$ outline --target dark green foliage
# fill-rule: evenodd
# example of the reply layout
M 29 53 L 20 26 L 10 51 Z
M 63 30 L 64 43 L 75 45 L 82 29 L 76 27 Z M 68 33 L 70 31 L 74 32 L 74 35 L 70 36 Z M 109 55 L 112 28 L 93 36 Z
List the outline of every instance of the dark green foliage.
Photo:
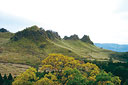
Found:
M 1 73 L 0 74 L 0 85 L 4 84 L 3 83 L 3 81 Z
M 117 52 L 112 54 L 111 53 L 111 57 L 115 58 L 116 59 L 120 59 L 120 60 L 128 62 L 128 52 Z
M 124 83 L 123 85 L 128 85 L 128 78 Z
M 5 73 L 3 79 L 4 80 L 3 85 L 8 85 L 9 81 L 7 78 L 7 75 Z
M 46 43 L 42 43 L 40 46 L 40 48 L 45 48 L 46 47 Z
M 12 85 L 12 83 L 14 80 L 11 74 L 11 72 L 7 78 L 7 75 L 5 73 L 3 77 L 2 76 L 0 73 L 0 85 Z
M 67 85 L 87 85 L 88 82 L 87 79 L 82 76 L 81 72 L 77 69 L 71 69 L 67 70 L 63 73 L 67 74 L 64 76 L 68 78 L 63 84 L 66 82 L 67 82 Z M 69 75 L 72 75 L 73 77 L 74 78 L 71 77 L 70 79 Z
M 5 73 L 3 79 L 6 80 L 7 80 L 7 77 Z
M 66 40 L 70 38 L 68 36 L 63 36 L 65 37 L 62 39 Z
M 11 73 L 9 73 L 8 80 L 11 80 L 12 82 L 13 78 L 12 76 Z
M 100 73 L 96 76 L 96 80 L 97 82 L 102 81 L 111 81 L 111 75 L 108 74 L 103 71 L 100 72 L 102 73 Z
M 113 75 L 118 76 L 119 76 L 121 80 L 121 84 L 126 83 L 127 83 L 128 77 L 128 63 L 114 63 L 112 62 L 112 58 L 110 58 L 109 62 L 95 61 L 91 62 L 93 63 L 100 67 L 102 69 L 106 71 L 107 72 L 111 72 Z M 128 85 L 128 84 L 124 84 L 127 85 Z
M 50 73 L 45 71 L 43 72 L 38 72 L 37 71 L 36 76 L 40 78 L 39 79 L 43 78 L 45 74 L 46 74 Z
M 9 73 L 8 80 L 8 85 L 11 85 L 14 80 L 11 74 L 12 73 Z
M 2 28 L 1 27 L 0 32 L 8 32 L 6 29 Z
M 81 38 L 81 41 L 92 44 L 94 43 L 90 40 L 89 36 L 85 35 Z

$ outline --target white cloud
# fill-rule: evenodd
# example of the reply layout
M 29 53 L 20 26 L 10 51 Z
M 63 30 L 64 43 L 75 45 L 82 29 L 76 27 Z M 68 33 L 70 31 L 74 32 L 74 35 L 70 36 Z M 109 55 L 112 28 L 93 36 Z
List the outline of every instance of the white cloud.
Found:
M 125 13 L 125 14 L 118 12 L 117 14 L 117 11 L 121 8 L 118 6 L 123 6 L 119 3 L 123 4 L 123 0 L 122 1 L 120 0 L 3 0 L 1 1 L 0 2 L 0 10 L 5 12 L 8 13 L 34 21 L 39 22 L 42 27 L 46 29 L 51 29 L 57 31 L 58 31 L 61 36 L 74 34 L 78 34 L 81 37 L 85 34 L 89 35 L 94 42 L 109 43 L 126 43 L 128 39 L 127 36 L 128 38 L 127 31 L 128 33 L 127 27 L 128 29 L 128 20 L 123 18 L 126 14 L 126 17 L 128 14 Z

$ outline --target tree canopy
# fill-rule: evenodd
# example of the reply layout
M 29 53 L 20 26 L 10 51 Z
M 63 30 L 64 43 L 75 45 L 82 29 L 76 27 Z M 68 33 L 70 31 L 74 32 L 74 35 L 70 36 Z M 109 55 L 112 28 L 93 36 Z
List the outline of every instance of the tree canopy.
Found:
M 112 73 L 108 73 L 104 71 L 100 70 L 98 66 L 94 64 L 90 63 L 89 62 L 85 63 L 82 61 L 76 60 L 72 57 L 65 56 L 61 54 L 50 54 L 47 58 L 42 61 L 42 66 L 40 70 L 40 72 L 37 72 L 35 68 L 30 68 L 23 73 L 16 77 L 13 83 L 11 84 L 16 85 L 98 85 L 104 85 L 108 84 L 113 85 L 120 85 L 121 81 L 118 76 L 113 76 Z

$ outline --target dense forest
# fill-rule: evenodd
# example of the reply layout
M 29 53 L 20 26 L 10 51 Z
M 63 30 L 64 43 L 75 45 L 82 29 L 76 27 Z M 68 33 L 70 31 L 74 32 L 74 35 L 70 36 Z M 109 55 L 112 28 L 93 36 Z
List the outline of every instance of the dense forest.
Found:
M 106 62 L 98 61 L 86 61 L 85 59 L 85 62 L 90 62 L 97 65 L 100 69 L 107 71 L 105 72 L 110 72 L 114 75 L 119 76 L 121 80 L 121 84 L 124 85 L 128 85 L 128 63 L 119 63 L 121 62 L 114 63 L 110 58 L 110 60 Z

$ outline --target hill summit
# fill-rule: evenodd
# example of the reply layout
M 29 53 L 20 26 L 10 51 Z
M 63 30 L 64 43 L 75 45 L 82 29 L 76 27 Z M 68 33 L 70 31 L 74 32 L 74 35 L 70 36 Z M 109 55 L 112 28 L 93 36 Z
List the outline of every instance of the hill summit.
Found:
M 3 28 L 2 29 L 1 27 L 0 32 L 9 32 L 9 31 Z
M 81 38 L 81 41 L 92 44 L 94 43 L 91 41 L 89 36 L 85 35 Z
M 15 34 L 12 38 L 11 36 L 11 40 L 13 41 L 17 41 L 23 39 L 21 38 L 25 38 L 35 42 L 41 42 L 39 41 L 43 42 L 41 41 L 54 40 L 58 40 L 56 39 L 60 40 L 61 40 L 61 39 L 60 35 L 56 32 L 51 30 L 46 30 L 46 32 L 43 28 L 39 28 L 39 27 L 35 25 L 30 27 L 29 27 L 23 30 L 16 33 Z M 75 35 L 72 35 L 69 37 L 66 36 L 62 39 L 67 40 L 79 40 L 90 44 L 94 44 L 93 43 L 90 39 L 89 36 L 85 35 L 80 39 L 78 36 L 79 35 L 73 34 Z
M 69 36 L 71 37 L 66 36 L 62 39 L 67 40 L 81 40 L 82 41 L 93 45 L 93 43 L 90 39 L 89 36 L 85 35 L 80 39 L 78 36 L 79 35 L 74 34 L 74 35 Z
M 22 31 L 17 32 L 11 39 L 11 40 L 16 41 L 17 41 L 23 38 L 26 38 L 33 41 L 37 42 L 42 41 L 46 41 L 48 39 L 54 40 L 55 39 L 61 39 L 58 33 L 56 32 L 51 31 L 47 30 L 46 32 L 43 28 L 40 28 L 35 25 L 31 27 L 29 27 L 27 28 Z
M 64 39 L 67 40 L 79 40 L 79 39 L 78 35 L 74 34 L 74 35 L 69 36 L 71 37 L 65 36 Z

